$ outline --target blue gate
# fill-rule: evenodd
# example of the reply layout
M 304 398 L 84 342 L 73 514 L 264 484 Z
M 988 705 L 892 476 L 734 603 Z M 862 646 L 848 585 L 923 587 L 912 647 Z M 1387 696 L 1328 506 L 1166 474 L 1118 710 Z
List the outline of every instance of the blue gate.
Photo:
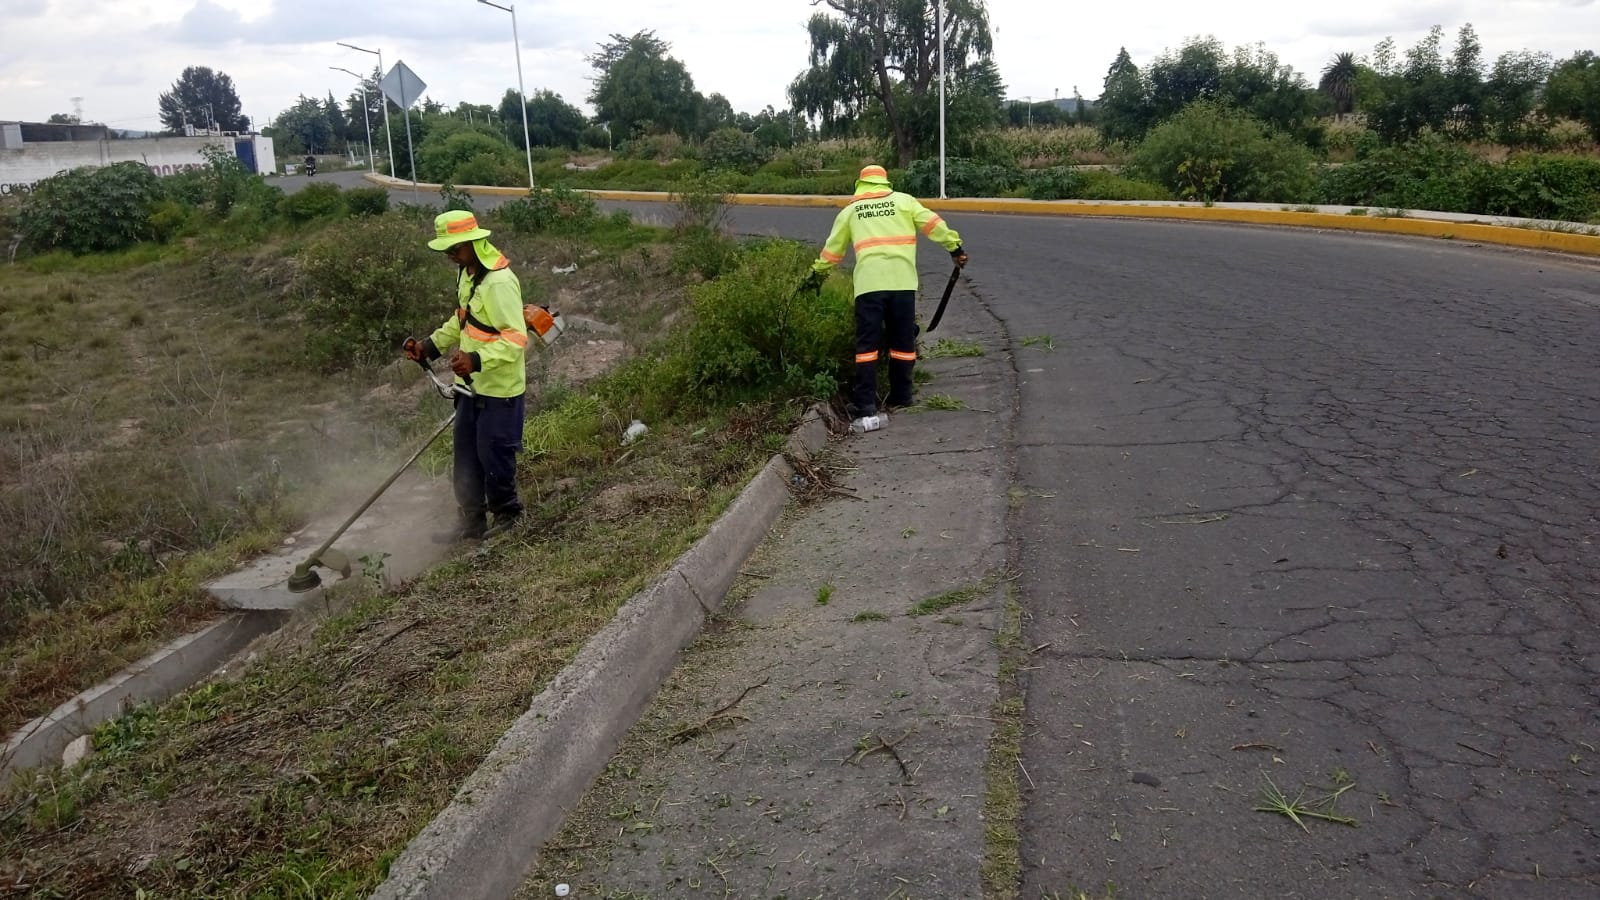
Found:
M 236 156 L 250 172 L 259 174 L 259 170 L 253 140 L 235 140 L 235 146 Z

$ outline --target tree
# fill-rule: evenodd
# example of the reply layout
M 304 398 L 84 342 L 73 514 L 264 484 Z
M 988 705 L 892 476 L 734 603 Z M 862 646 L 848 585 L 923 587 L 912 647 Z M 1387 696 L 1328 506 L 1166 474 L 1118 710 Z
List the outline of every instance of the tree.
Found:
M 330 137 L 330 149 L 336 148 L 343 152 L 348 149 L 349 139 L 349 128 L 344 114 L 333 94 L 331 89 L 323 106 L 323 111 L 329 125 Z
M 1472 25 L 1468 23 L 1458 31 L 1458 41 L 1447 72 L 1449 108 L 1449 119 L 1457 133 L 1469 137 L 1481 136 L 1483 120 L 1483 73 L 1482 46 Z
M 1329 95 L 1333 102 L 1336 116 L 1341 119 L 1354 110 L 1359 72 L 1359 68 L 1354 53 L 1338 53 L 1324 68 L 1318 89 Z
M 1545 100 L 1547 113 L 1552 117 L 1573 119 L 1583 123 L 1596 141 L 1600 141 L 1600 58 L 1590 51 L 1582 51 L 1557 65 L 1550 75 Z
M 656 37 L 653 31 L 645 30 L 628 37 L 613 33 L 610 41 L 599 45 L 599 51 L 587 58 L 597 73 L 589 99 L 599 121 L 611 123 L 611 129 L 623 137 L 631 137 L 647 133 L 671 131 L 683 136 L 695 135 L 703 99 L 695 90 L 693 82 L 684 64 L 669 55 L 670 45 Z
M 1553 61 L 1550 55 L 1542 52 L 1516 51 L 1506 53 L 1498 58 L 1483 89 L 1486 119 L 1493 129 L 1495 138 L 1503 143 L 1514 146 L 1538 143 L 1548 128 L 1547 118 L 1538 114 L 1539 95 L 1552 75 Z
M 1214 37 L 1189 39 L 1176 53 L 1169 49 L 1152 61 L 1145 72 L 1154 119 L 1158 121 L 1170 117 L 1196 100 L 1213 99 L 1220 95 L 1223 85 L 1223 72 L 1227 59 L 1223 44 Z
M 755 127 L 753 122 L 745 121 L 751 119 L 749 115 L 736 116 L 730 102 L 721 93 L 713 93 L 706 97 L 700 116 L 699 126 L 702 137 L 722 128 L 736 127 L 747 133 Z
M 937 132 L 938 57 L 940 40 L 936 32 L 936 0 L 812 0 L 832 12 L 816 12 L 806 25 L 811 47 L 808 67 L 790 85 L 789 94 L 794 107 L 822 119 L 824 130 L 835 133 L 852 128 L 869 110 L 884 135 L 890 138 L 897 165 L 912 162 Z M 949 96 L 966 96 L 966 114 L 980 114 L 990 122 L 998 121 L 1001 97 L 992 58 L 993 44 L 984 0 L 948 0 L 945 4 L 944 58 Z
M 560 95 L 548 90 L 538 90 L 527 99 L 528 137 L 534 146 L 577 149 L 586 121 L 581 111 L 564 100 Z M 514 146 L 520 149 L 524 145 L 522 115 L 517 91 L 508 89 L 502 98 L 498 114 L 504 136 Z
M 298 156 L 306 154 L 327 153 L 333 148 L 334 134 L 324 104 L 316 99 L 300 95 L 295 104 L 278 115 L 264 132 L 273 138 L 279 151 L 290 156 Z
M 1124 46 L 1107 72 L 1098 106 L 1103 134 L 1110 140 L 1135 140 L 1145 133 L 1153 119 L 1148 86 L 1140 71 Z
M 75 125 L 80 124 L 80 120 L 77 116 L 66 113 L 54 113 L 47 120 L 47 124 L 52 124 Z
M 213 123 L 223 131 L 245 131 L 248 127 L 248 119 L 242 114 L 242 105 L 231 78 L 224 73 L 205 67 L 192 66 L 185 69 L 170 90 L 161 94 L 158 101 L 161 123 L 173 134 L 183 134 L 185 123 L 202 129 Z

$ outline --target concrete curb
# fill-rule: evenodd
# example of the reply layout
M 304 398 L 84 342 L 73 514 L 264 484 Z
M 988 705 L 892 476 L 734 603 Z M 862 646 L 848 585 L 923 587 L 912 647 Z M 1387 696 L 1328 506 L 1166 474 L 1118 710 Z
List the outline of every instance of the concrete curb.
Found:
M 1600 236 L 1500 225 L 1418 218 L 1427 211 L 1401 211 L 1405 214 L 1391 217 L 1284 211 L 1215 206 L 1152 203 L 960 198 L 956 199 L 923 199 L 926 206 L 939 211 L 991 214 L 1141 218 L 1313 228 L 1445 239 L 1600 257 Z M 818 195 L 765 195 L 739 194 L 729 196 L 733 205 L 779 207 L 840 208 L 849 197 Z M 600 201 L 668 202 L 672 195 L 666 192 L 583 190 Z M 525 189 L 484 186 L 457 186 L 471 194 L 487 196 L 523 196 Z M 366 179 L 384 187 L 397 188 L 411 184 L 368 173 Z M 418 184 L 419 188 L 437 189 L 441 186 Z
M 621 741 L 674 668 L 681 650 L 694 641 L 707 618 L 716 611 L 743 563 L 764 538 L 787 504 L 790 468 L 782 455 L 773 457 L 701 539 L 647 588 L 633 597 L 532 702 L 444 809 L 402 852 L 373 896 L 377 900 L 453 900 L 508 897 L 515 893 L 544 845 L 610 760 Z M 826 414 L 813 408 L 790 439 L 789 452 L 810 454 L 827 442 Z
M 75 739 L 142 702 L 164 700 L 192 686 L 257 637 L 280 626 L 284 614 L 254 612 L 231 614 L 196 632 L 175 639 L 112 678 L 83 692 L 19 729 L 0 752 L 0 777 L 15 770 L 59 763 L 62 751 Z

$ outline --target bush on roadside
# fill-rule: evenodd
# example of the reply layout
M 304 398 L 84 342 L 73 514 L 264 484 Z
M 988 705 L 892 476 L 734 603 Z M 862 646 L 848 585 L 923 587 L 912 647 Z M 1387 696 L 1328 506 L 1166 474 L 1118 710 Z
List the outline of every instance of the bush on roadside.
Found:
M 1026 174 L 1015 166 L 986 164 L 959 157 L 951 157 L 946 160 L 946 194 L 951 197 L 991 197 L 1002 196 L 1026 184 Z M 934 197 L 939 196 L 939 161 L 935 159 L 916 160 L 907 166 L 897 188 L 917 196 Z
M 456 185 L 468 185 L 514 187 L 527 184 L 527 170 L 524 162 L 520 160 L 515 163 L 498 155 L 480 155 L 463 162 L 454 169 L 448 180 Z
M 1488 163 L 1471 153 L 1466 147 L 1435 134 L 1428 134 L 1403 144 L 1367 148 L 1355 161 L 1324 172 L 1318 192 L 1320 202 L 1343 205 L 1460 212 L 1472 211 L 1472 183 L 1478 178 L 1477 171 L 1489 167 Z
M 425 244 L 430 234 L 404 218 L 387 216 L 342 222 L 320 235 L 303 254 L 298 280 L 302 314 L 312 328 L 307 349 L 312 362 L 331 370 L 391 360 L 405 337 L 427 335 L 446 317 L 452 295 L 453 274 Z
M 1301 203 L 1313 197 L 1316 185 L 1313 153 L 1288 135 L 1270 130 L 1261 120 L 1227 104 L 1204 100 L 1191 104 L 1150 132 L 1135 151 L 1127 173 L 1140 180 L 1162 185 L 1184 199 L 1208 202 L 1246 202 Z
M 344 195 L 347 208 L 351 216 L 381 216 L 389 210 L 390 196 L 386 189 L 374 187 L 375 188 L 359 188 L 346 191 Z
M 293 223 L 306 223 L 317 219 L 332 218 L 345 214 L 345 203 L 342 191 L 337 185 L 330 183 L 317 183 L 285 196 L 278 203 L 279 215 Z
M 20 221 L 27 244 L 36 250 L 64 249 L 78 254 L 116 251 L 156 236 L 150 220 L 164 194 L 158 177 L 140 162 L 122 162 L 103 167 L 74 169 L 39 181 L 25 200 Z
M 766 161 L 768 154 L 752 135 L 748 135 L 736 128 L 724 128 L 713 132 L 705 139 L 700 148 L 700 159 L 707 170 L 725 170 L 744 173 L 753 172 Z
M 679 348 L 684 392 L 708 404 L 777 399 L 832 396 L 841 386 L 854 337 L 853 301 L 848 287 L 838 281 L 827 286 L 819 297 L 800 290 L 815 254 L 812 248 L 789 241 L 766 241 L 744 246 L 721 277 L 690 289 L 694 316 Z
M 599 218 L 598 209 L 593 199 L 587 195 L 564 187 L 533 189 L 526 196 L 502 205 L 491 214 L 494 221 L 515 232 L 531 234 L 538 233 L 578 233 L 594 225 Z

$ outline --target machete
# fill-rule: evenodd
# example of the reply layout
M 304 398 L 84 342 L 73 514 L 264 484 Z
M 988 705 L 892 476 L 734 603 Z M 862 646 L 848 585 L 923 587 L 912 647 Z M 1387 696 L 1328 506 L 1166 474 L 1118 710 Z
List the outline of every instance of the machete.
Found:
M 961 268 L 958 264 L 953 270 L 944 290 L 943 295 L 936 312 L 927 330 L 930 333 L 938 327 L 959 277 L 961 272 Z

